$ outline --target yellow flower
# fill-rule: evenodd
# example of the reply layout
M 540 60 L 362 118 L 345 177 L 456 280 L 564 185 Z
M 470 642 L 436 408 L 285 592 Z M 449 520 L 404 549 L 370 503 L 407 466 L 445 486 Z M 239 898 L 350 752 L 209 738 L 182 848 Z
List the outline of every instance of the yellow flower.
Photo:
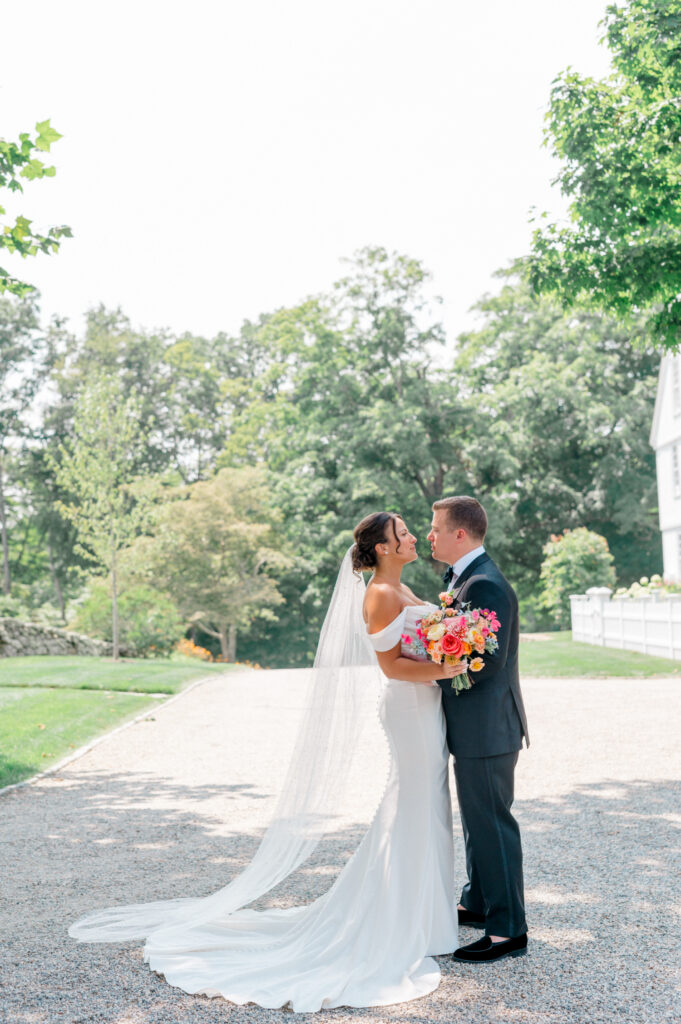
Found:
M 476 657 L 469 662 L 469 669 L 474 672 L 478 672 L 483 668 L 485 663 L 482 658 Z
M 464 655 L 469 656 L 472 652 L 472 647 L 470 643 L 465 642 L 463 646 L 464 647 L 463 651 Z

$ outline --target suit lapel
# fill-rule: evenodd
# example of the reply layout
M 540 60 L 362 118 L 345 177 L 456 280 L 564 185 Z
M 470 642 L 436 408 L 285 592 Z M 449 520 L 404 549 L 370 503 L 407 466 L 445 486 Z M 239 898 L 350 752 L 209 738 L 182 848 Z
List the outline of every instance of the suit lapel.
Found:
M 455 586 L 450 592 L 454 600 L 454 604 L 458 603 L 459 594 L 466 582 L 479 566 L 480 566 L 486 561 L 491 561 L 486 551 L 474 559 L 463 571 L 457 580 Z

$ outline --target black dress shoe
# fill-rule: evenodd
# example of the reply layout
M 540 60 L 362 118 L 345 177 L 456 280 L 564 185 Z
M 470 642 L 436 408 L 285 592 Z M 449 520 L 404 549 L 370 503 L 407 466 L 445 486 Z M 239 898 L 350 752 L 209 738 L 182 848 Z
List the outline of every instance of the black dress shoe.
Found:
M 458 924 L 461 926 L 466 926 L 474 928 L 484 928 L 486 919 L 484 914 L 481 914 L 464 909 L 458 908 Z
M 494 962 L 503 958 L 525 955 L 527 947 L 527 932 L 519 936 L 493 943 L 488 936 L 455 950 L 453 958 L 461 962 L 476 963 Z

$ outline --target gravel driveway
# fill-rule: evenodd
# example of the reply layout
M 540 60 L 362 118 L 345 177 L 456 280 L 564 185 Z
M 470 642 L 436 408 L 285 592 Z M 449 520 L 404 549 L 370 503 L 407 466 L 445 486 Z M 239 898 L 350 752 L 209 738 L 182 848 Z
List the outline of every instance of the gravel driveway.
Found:
M 216 1024 L 220 1022 L 291 1022 L 292 1014 L 189 996 L 169 986 L 143 964 L 141 943 L 94 945 L 74 943 L 65 931 L 72 920 L 94 907 L 181 895 L 201 895 L 221 886 L 250 857 L 262 834 L 287 756 L 302 694 L 301 673 L 246 672 L 212 677 L 109 738 L 57 773 L 0 796 L 0 1020 L 12 1024 Z M 318 1015 L 336 1020 L 463 1024 L 586 1024 L 681 1020 L 681 743 L 681 680 L 657 679 L 527 679 L 523 684 L 533 746 L 520 756 L 515 807 L 523 835 L 530 955 L 490 965 L 462 965 L 442 957 L 443 981 L 436 994 L 411 1003 L 371 1010 L 334 1010 Z M 288 882 L 282 902 L 323 891 L 330 861 L 340 862 L 374 808 L 359 798 L 352 821 L 343 822 L 329 848 Z M 383 777 L 382 745 L 362 768 L 368 777 Z M 456 822 L 457 866 L 463 868 L 463 843 Z M 462 930 L 462 942 L 480 935 Z

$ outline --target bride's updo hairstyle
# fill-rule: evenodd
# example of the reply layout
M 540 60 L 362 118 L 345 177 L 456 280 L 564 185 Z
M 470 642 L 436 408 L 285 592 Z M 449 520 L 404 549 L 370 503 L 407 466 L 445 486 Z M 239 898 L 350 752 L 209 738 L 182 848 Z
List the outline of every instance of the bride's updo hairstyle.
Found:
M 354 572 L 370 571 L 377 567 L 378 561 L 375 545 L 387 541 L 387 533 L 390 522 L 392 526 L 392 531 L 399 547 L 400 543 L 397 536 L 396 523 L 397 518 L 401 518 L 398 514 L 384 511 L 368 515 L 355 527 L 353 535 L 355 542 L 352 552 L 352 564 Z

